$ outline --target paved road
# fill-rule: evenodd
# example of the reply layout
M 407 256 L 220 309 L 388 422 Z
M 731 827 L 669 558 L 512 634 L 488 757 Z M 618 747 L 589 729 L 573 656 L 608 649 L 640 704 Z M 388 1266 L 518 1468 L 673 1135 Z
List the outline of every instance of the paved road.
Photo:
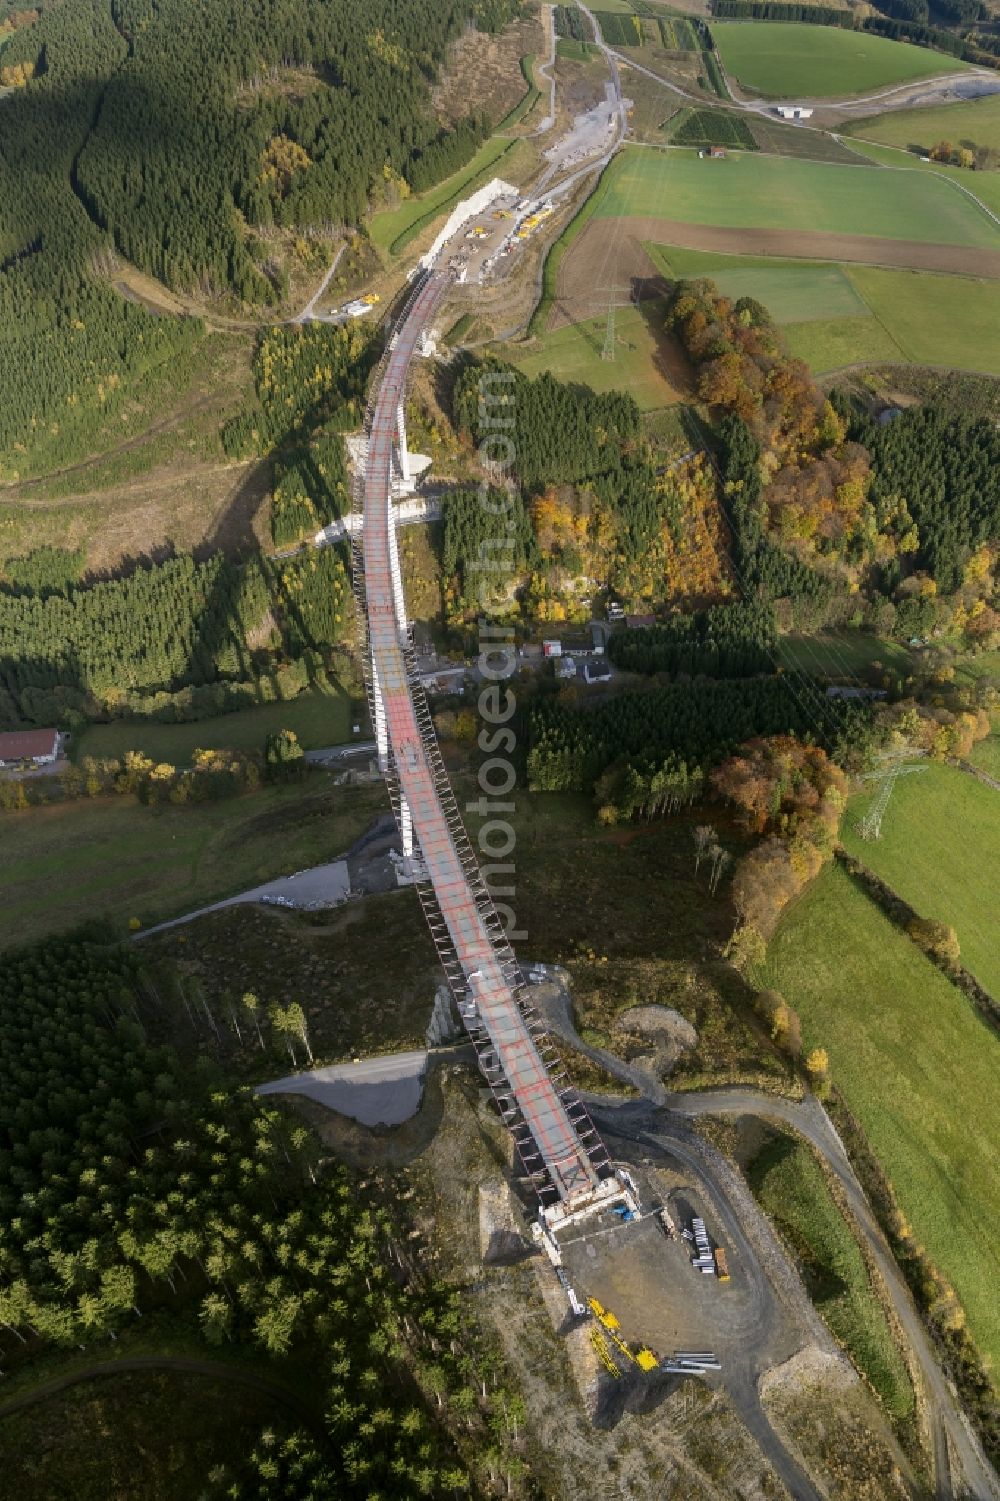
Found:
M 373 1058 L 356 1063 L 328 1066 L 284 1077 L 256 1087 L 255 1092 L 260 1095 L 281 1094 L 301 1094 L 367 1126 L 394 1126 L 410 1119 L 420 1107 L 428 1057 L 427 1049 L 423 1049 Z
M 590 23 L 593 30 L 596 45 L 602 53 L 608 65 L 619 121 L 619 134 L 610 155 L 627 133 L 628 127 L 627 113 L 621 87 L 619 63 L 627 61 L 605 44 L 598 22 L 595 16 L 582 0 L 578 0 L 579 7 Z
M 814 98 L 796 99 L 795 103 L 808 108 L 838 110 L 868 109 L 871 105 L 898 98 L 906 107 L 939 102 L 939 96 L 954 92 L 961 98 L 972 99 L 1000 91 L 1000 81 L 993 75 L 984 71 L 970 71 L 969 73 L 944 75 L 938 80 L 925 79 L 897 85 L 855 98 Z M 741 100 L 733 98 L 738 106 L 775 117 L 775 102 L 748 96 Z
M 177 918 L 150 927 L 134 935 L 137 940 L 189 922 L 207 913 L 242 904 L 259 903 L 310 910 L 337 905 L 350 897 L 350 885 L 346 860 L 341 859 L 267 882 L 226 899 L 208 905 Z
M 895 1313 L 915 1355 L 928 1397 L 938 1501 L 951 1501 L 952 1496 L 965 1494 L 961 1487 L 962 1476 L 974 1501 L 1000 1501 L 1000 1484 L 968 1425 L 958 1402 L 935 1357 L 930 1341 L 902 1274 L 890 1250 L 829 1116 L 813 1095 L 797 1102 L 753 1089 L 733 1089 L 693 1093 L 668 1091 L 657 1077 L 605 1050 L 585 1045 L 573 1025 L 568 995 L 562 989 L 558 998 L 544 1005 L 546 1017 L 552 1030 L 613 1075 L 637 1088 L 647 1101 L 676 1117 L 692 1118 L 707 1114 L 744 1114 L 785 1122 L 812 1144 L 835 1174 L 884 1282 Z M 950 1476 L 948 1444 L 957 1458 L 961 1476 Z
M 723 1345 L 718 1346 L 724 1366 L 721 1381 L 748 1431 L 796 1501 L 821 1501 L 821 1494 L 775 1430 L 760 1400 L 758 1383 L 761 1373 L 782 1362 L 810 1341 L 829 1354 L 836 1354 L 836 1346 L 810 1303 L 770 1225 L 745 1188 L 734 1181 L 736 1172 L 719 1153 L 685 1126 L 643 1102 L 611 1107 L 592 1098 L 588 1103 L 595 1120 L 612 1149 L 617 1145 L 622 1156 L 639 1146 L 645 1159 L 673 1167 L 681 1163 L 714 1211 L 749 1286 L 745 1303 L 731 1306 Z M 767 1270 L 760 1257 L 761 1247 L 767 1255 Z
M 821 1154 L 836 1177 L 885 1284 L 895 1314 L 916 1357 L 929 1398 L 938 1498 L 948 1498 L 962 1491 L 949 1475 L 948 1442 L 956 1453 L 962 1475 L 976 1501 L 995 1501 L 1000 1495 L 997 1478 L 969 1429 L 960 1407 L 936 1359 L 922 1321 L 901 1272 L 889 1248 L 832 1122 L 818 1100 L 812 1095 L 797 1103 L 748 1088 L 701 1092 L 696 1095 L 672 1093 L 667 1097 L 671 1111 L 690 1117 L 706 1114 L 747 1114 L 786 1122 Z

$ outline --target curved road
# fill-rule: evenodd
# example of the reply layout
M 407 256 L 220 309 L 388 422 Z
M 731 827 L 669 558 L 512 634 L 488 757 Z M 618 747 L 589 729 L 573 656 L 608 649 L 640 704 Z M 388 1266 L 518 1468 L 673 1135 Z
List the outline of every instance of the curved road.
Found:
M 536 136 L 547 133 L 554 126 L 556 118 L 556 81 L 554 75 L 556 52 L 555 7 L 552 3 L 544 7 L 545 19 L 549 34 L 549 55 L 547 61 L 537 68 L 537 77 L 542 78 L 548 83 L 550 92 L 548 115 L 541 121 L 532 134 Z
M 809 1094 L 800 1103 L 748 1088 L 702 1092 L 695 1096 L 671 1093 L 668 1107 L 675 1113 L 691 1117 L 706 1114 L 747 1114 L 785 1122 L 814 1147 L 835 1176 L 884 1283 L 895 1315 L 917 1360 L 929 1399 L 938 1493 L 940 1499 L 956 1494 L 949 1474 L 948 1444 L 954 1453 L 965 1482 L 976 1501 L 996 1501 L 1000 1494 L 997 1478 L 970 1429 L 952 1387 L 942 1372 L 908 1287 L 854 1171 L 841 1140 L 822 1104 Z
M 687 1141 L 683 1130 L 678 1142 L 678 1119 L 715 1114 L 749 1115 L 785 1122 L 812 1145 L 835 1175 L 884 1283 L 895 1314 L 917 1360 L 928 1398 L 938 1501 L 967 1494 L 950 1474 L 949 1443 L 970 1494 L 977 1501 L 1000 1501 L 1000 1485 L 969 1426 L 951 1386 L 941 1370 L 906 1283 L 879 1226 L 835 1128 L 820 1102 L 812 1095 L 799 1102 L 746 1087 L 691 1093 L 667 1090 L 655 1075 L 625 1062 L 609 1051 L 584 1044 L 573 1023 L 567 994 L 562 990 L 558 1002 L 547 1010 L 551 1028 L 584 1055 L 641 1092 L 648 1107 L 657 1107 L 656 1126 L 646 1131 L 655 1140 L 670 1144 L 672 1154 Z
M 749 1200 L 755 1223 L 751 1237 L 743 1208 L 734 1204 L 734 1186 L 728 1175 L 736 1173 L 716 1150 L 686 1127 L 667 1121 L 643 1102 L 616 1106 L 591 1104 L 607 1141 L 620 1137 L 622 1148 L 641 1146 L 645 1160 L 675 1167 L 678 1161 L 699 1185 L 713 1208 L 749 1284 L 746 1307 L 732 1306 L 727 1320 L 723 1386 L 744 1425 L 795 1501 L 823 1501 L 822 1494 L 772 1424 L 759 1396 L 758 1379 L 762 1368 L 784 1361 L 792 1351 L 787 1341 L 790 1324 L 795 1328 L 794 1348 L 802 1344 L 802 1325 L 820 1348 L 832 1351 L 834 1343 L 803 1293 L 795 1299 L 794 1275 L 764 1215 Z M 788 1275 L 782 1279 L 765 1271 L 758 1250 L 762 1242 L 768 1247 L 770 1264 L 785 1263 Z

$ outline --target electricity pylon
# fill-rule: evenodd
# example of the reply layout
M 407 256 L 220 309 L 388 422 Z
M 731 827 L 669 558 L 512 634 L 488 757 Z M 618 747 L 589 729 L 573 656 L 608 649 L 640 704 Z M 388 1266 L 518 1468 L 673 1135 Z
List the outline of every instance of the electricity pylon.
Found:
M 883 818 L 889 805 L 896 781 L 902 775 L 923 772 L 929 769 L 924 765 L 902 765 L 897 763 L 888 770 L 881 770 L 867 775 L 861 780 L 872 780 L 883 779 L 881 785 L 863 817 L 859 820 L 857 827 L 862 839 L 873 841 L 880 839 Z
M 605 339 L 601 357 L 605 361 L 613 362 L 615 358 L 616 335 L 615 328 L 615 316 L 617 307 L 621 305 L 618 300 L 619 288 L 615 287 L 609 291 Z

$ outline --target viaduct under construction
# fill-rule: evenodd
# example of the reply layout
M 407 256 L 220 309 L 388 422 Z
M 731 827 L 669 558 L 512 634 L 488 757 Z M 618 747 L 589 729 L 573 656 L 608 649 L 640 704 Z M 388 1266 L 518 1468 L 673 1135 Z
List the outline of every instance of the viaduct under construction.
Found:
M 417 672 L 402 583 L 393 500 L 393 465 L 409 480 L 403 407 L 408 369 L 422 335 L 451 285 L 451 271 L 430 269 L 416 279 L 375 375 L 366 418 L 367 451 L 354 502 L 363 506 L 361 526 L 354 529 L 354 576 L 367 687 L 379 758 L 417 890 L 455 1001 L 504 1121 L 513 1136 L 523 1169 L 540 1199 L 540 1222 L 549 1238 L 563 1225 L 608 1205 L 632 1200 L 627 1174 L 619 1177 L 528 996 L 526 985 L 467 836 L 440 753 L 425 694 Z

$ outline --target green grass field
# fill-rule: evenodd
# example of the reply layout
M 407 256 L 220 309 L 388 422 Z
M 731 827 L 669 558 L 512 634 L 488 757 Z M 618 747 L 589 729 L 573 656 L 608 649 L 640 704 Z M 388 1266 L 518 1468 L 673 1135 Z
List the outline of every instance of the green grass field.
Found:
M 145 807 L 129 797 L 76 801 L 4 815 L 0 828 L 5 860 L 19 875 L 0 908 L 0 947 L 35 939 L 102 914 L 123 925 L 134 915 L 145 925 L 176 916 L 272 878 L 336 858 L 348 848 L 386 804 L 382 787 L 336 788 L 326 773 L 314 773 L 305 784 L 280 788 L 270 787 L 240 798 L 194 805 Z
M 793 23 L 713 22 L 712 33 L 726 69 L 745 91 L 771 98 L 809 98 L 849 96 L 913 80 L 966 69 L 968 65 L 917 46 L 836 27 L 805 26 Z
M 648 216 L 688 223 L 728 227 L 802 230 L 997 249 L 998 229 L 973 202 L 930 173 L 884 172 L 862 166 L 845 166 L 743 153 L 715 161 L 701 160 L 695 151 L 635 148 L 622 150 L 605 174 L 600 201 L 595 211 L 599 217 Z
M 734 298 L 750 296 L 764 304 L 776 322 L 782 325 L 815 319 L 867 316 L 868 309 L 841 266 L 828 263 L 805 261 L 776 261 L 766 257 L 744 257 L 689 250 L 679 247 L 649 245 L 648 249 L 666 275 L 671 278 L 710 276 L 721 292 Z
M 996 686 L 1000 687 L 1000 650 L 995 650 L 966 655 L 955 663 L 956 678 L 973 685 L 985 678 L 996 679 Z
M 851 139 L 851 149 L 873 162 L 901 171 L 911 171 L 926 176 L 935 176 L 954 185 L 979 200 L 993 213 L 1000 215 L 1000 171 L 973 171 L 935 162 L 926 162 L 902 148 L 877 144 L 866 140 Z
M 851 265 L 848 275 L 872 310 L 874 316 L 887 329 L 907 359 L 915 364 L 935 365 L 1000 374 L 1000 283 L 961 277 Z
M 888 1411 L 896 1419 L 906 1418 L 914 1407 L 914 1393 L 901 1355 L 894 1341 L 878 1296 L 872 1287 L 861 1251 L 831 1194 L 822 1170 L 805 1142 L 783 1135 L 767 1146 L 749 1168 L 750 1185 L 765 1211 L 778 1225 L 802 1267 L 808 1291 L 824 1320 L 884 1401 Z
M 425 193 L 406 199 L 393 209 L 380 211 L 373 216 L 368 226 L 370 238 L 382 252 L 387 252 L 402 237 L 411 232 L 416 233 L 420 227 L 471 191 L 476 179 L 485 174 L 512 146 L 511 139 L 495 134 L 481 146 L 467 166 Z
M 587 61 L 593 56 L 599 56 L 599 50 L 595 44 L 591 42 L 580 41 L 572 38 L 558 38 L 556 46 L 557 56 L 570 61 Z
M 1000 726 L 994 720 L 994 727 L 990 735 L 983 741 L 974 747 L 970 759 L 971 763 L 1000 782 Z
M 647 244 L 650 255 L 667 277 L 710 276 L 724 293 L 733 297 L 752 296 L 767 306 L 784 333 L 791 352 L 805 360 L 817 374 L 859 363 L 916 363 L 1000 374 L 1000 282 L 957 276 L 865 266 L 724 255 Z
M 854 826 L 874 795 L 868 791 L 851 800 L 842 832 L 843 844 L 892 887 L 923 916 L 940 919 L 956 928 L 962 952 L 962 961 L 992 994 L 1000 996 L 1000 949 L 996 943 L 1000 924 L 1000 793 L 954 767 L 930 763 L 925 771 L 898 779 L 883 825 L 879 841 L 863 841 Z
M 560 380 L 585 384 L 596 392 L 627 389 L 643 411 L 657 410 L 683 399 L 683 393 L 669 378 L 664 363 L 668 337 L 662 332 L 664 313 L 661 301 L 617 310 L 615 322 L 615 359 L 609 362 L 602 358 L 607 326 L 607 314 L 564 326 L 539 336 L 537 348 L 520 354 L 515 346 L 511 351 L 512 361 L 530 378 L 548 370 Z M 671 348 L 670 356 L 676 368 L 679 356 Z
M 79 734 L 72 752 L 77 763 L 85 756 L 120 759 L 127 750 L 141 750 L 153 758 L 176 765 L 189 765 L 196 749 L 228 748 L 263 753 L 267 735 L 285 728 L 294 731 L 305 750 L 345 743 L 351 739 L 351 701 L 345 693 L 330 694 L 308 691 L 289 701 L 262 705 L 239 712 L 184 724 L 161 724 L 130 720 L 90 726 Z
M 811 636 L 791 635 L 780 637 L 777 656 L 784 666 L 806 673 L 837 678 L 851 676 L 880 664 L 891 672 L 907 675 L 913 670 L 914 660 L 911 651 L 904 645 L 858 631 L 844 630 L 828 630 Z
M 832 320 L 816 320 L 790 326 L 785 330 L 787 343 L 791 354 L 804 360 L 816 375 L 858 364 L 904 364 L 908 362 L 899 346 L 884 327 L 870 316 Z
M 990 146 L 1000 150 L 1000 92 L 976 100 L 889 112 L 855 122 L 847 127 L 847 134 L 860 136 L 909 150 L 928 150 L 942 140 L 949 140 L 955 145 Z
M 827 868 L 782 922 L 770 947 L 765 977 L 800 1013 L 807 1045 L 822 1044 L 829 1049 L 832 1073 L 892 1182 L 917 1237 L 956 1290 L 966 1310 L 971 1333 L 995 1368 L 1000 1355 L 1000 1242 L 995 1231 L 1000 1215 L 1000 1178 L 994 1170 L 1000 1148 L 1000 1041 L 960 993 L 837 867 Z

